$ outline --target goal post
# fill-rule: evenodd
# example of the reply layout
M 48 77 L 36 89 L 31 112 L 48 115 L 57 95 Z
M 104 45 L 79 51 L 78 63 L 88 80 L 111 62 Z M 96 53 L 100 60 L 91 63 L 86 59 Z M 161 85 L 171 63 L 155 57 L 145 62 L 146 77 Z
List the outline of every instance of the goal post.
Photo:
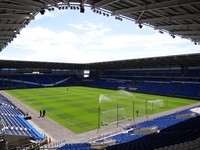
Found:
M 104 125 L 114 124 L 122 121 L 128 118 L 126 118 L 125 108 L 120 108 L 116 109 L 118 108 L 115 109 L 102 111 L 101 114 L 101 123 L 104 127 Z
M 164 107 L 164 101 L 160 99 L 157 99 L 153 100 L 147 100 L 147 109 L 149 110 L 153 110 Z

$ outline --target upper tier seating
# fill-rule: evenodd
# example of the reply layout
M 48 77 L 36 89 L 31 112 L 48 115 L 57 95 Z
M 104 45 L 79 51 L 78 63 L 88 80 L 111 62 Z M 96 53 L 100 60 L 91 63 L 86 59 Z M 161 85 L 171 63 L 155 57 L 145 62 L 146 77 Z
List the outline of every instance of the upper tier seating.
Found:
M 63 75 L 17 75 L 2 75 L 0 79 L 0 89 L 5 89 L 22 88 L 31 88 L 44 87 L 61 86 L 79 85 L 81 85 L 81 83 L 80 79 L 74 77 Z
M 119 71 L 105 71 L 101 76 L 103 80 L 98 79 L 93 86 L 104 88 L 116 89 L 120 84 L 116 81 L 119 80 L 127 80 L 131 81 L 123 85 L 125 89 L 132 90 L 139 92 L 154 94 L 167 95 L 171 96 L 186 97 L 200 99 L 200 70 L 198 69 L 190 69 L 185 71 L 177 70 L 164 70 L 159 71 L 153 70 L 143 70 L 137 71 L 139 70 Z M 111 81 L 115 81 L 116 82 L 111 82 Z

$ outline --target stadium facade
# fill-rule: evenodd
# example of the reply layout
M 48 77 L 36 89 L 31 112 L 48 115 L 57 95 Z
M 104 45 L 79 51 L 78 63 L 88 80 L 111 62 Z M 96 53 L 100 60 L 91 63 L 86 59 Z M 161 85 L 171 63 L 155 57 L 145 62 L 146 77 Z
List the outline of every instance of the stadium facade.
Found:
M 30 88 L 46 87 L 69 86 L 79 85 L 103 88 L 115 89 L 119 89 L 121 88 L 132 91 L 137 92 L 165 95 L 181 97 L 186 97 L 198 99 L 200 98 L 200 83 L 199 85 L 200 77 L 200 54 L 191 54 L 189 55 L 181 55 L 160 57 L 156 57 L 140 59 L 125 60 L 104 62 L 84 64 L 57 63 L 47 62 L 16 61 L 1 60 L 0 67 L 1 67 L 0 74 L 1 75 L 0 82 L 0 89 Z

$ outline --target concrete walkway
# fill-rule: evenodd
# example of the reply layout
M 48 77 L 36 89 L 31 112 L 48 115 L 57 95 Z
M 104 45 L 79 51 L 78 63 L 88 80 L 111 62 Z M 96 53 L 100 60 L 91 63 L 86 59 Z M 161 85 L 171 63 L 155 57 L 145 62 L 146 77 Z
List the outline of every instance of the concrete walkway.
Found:
M 137 118 L 133 121 L 125 121 L 121 123 L 120 122 L 118 128 L 116 124 L 111 125 L 102 127 L 97 131 L 98 130 L 93 130 L 88 132 L 79 134 L 75 134 L 75 133 L 62 126 L 56 122 L 49 118 L 45 116 L 44 118 L 39 118 L 39 112 L 38 112 L 22 102 L 3 91 L 0 91 L 0 95 L 1 94 L 6 97 L 10 101 L 18 108 L 22 110 L 25 114 L 28 110 L 29 115 L 32 116 L 32 120 L 28 122 L 41 133 L 46 135 L 47 137 L 51 137 L 53 143 L 63 141 L 66 143 L 73 143 L 89 141 L 93 139 L 102 137 L 111 134 L 123 131 L 123 127 L 124 127 L 128 124 L 132 124 L 152 119 L 161 116 L 170 114 L 196 106 L 200 106 L 200 103 L 198 103 L 179 108 L 160 113 L 147 116 L 148 117 Z

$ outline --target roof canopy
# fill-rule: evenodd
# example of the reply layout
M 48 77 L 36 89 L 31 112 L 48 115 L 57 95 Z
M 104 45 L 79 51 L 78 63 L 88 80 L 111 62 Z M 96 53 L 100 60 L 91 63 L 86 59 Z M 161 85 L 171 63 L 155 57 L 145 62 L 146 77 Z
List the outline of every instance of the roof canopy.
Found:
M 142 28 L 143 24 L 151 26 L 155 29 L 157 29 L 160 33 L 167 32 L 174 38 L 177 35 L 183 38 L 190 39 L 196 44 L 200 44 L 200 1 L 198 0 L 138 0 L 1 0 L 0 3 L 0 51 L 8 45 L 20 32 L 31 20 L 34 20 L 35 16 L 39 13 L 44 14 L 48 10 L 52 10 L 56 8 L 61 9 L 65 9 L 70 6 L 75 5 L 79 7 L 81 13 L 84 13 L 84 7 L 87 6 L 91 7 L 94 11 L 98 11 L 111 15 L 115 16 L 119 19 L 126 18 L 138 24 Z
M 81 64 L 64 63 L 48 62 L 38 62 L 26 61 L 0 60 L 0 68 L 10 68 L 23 69 L 27 68 L 32 69 L 59 69 L 80 70 L 102 70 L 123 69 L 133 69 L 154 68 L 162 68 L 166 67 L 167 68 L 178 67 L 182 68 L 189 67 L 196 67 L 196 66 L 200 67 L 200 53 L 196 54 L 184 55 L 179 55 L 160 57 L 156 57 L 137 59 L 123 60 L 93 63 Z

